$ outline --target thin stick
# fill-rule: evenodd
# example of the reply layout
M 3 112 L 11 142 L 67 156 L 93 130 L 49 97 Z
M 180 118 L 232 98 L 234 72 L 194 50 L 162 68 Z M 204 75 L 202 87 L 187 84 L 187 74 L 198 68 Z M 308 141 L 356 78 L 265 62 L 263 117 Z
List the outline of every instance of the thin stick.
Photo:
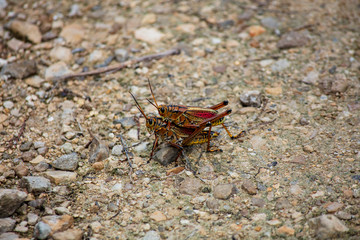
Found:
M 52 80 L 55 81 L 62 80 L 66 80 L 71 78 L 82 77 L 101 74 L 107 72 L 118 71 L 124 68 L 129 67 L 140 62 L 145 62 L 153 60 L 157 60 L 166 57 L 166 56 L 177 55 L 181 53 L 181 50 L 177 48 L 169 50 L 156 54 L 147 55 L 124 62 L 116 65 L 100 68 L 92 71 L 77 73 L 65 75 L 53 78 Z
M 125 153 L 130 169 L 129 173 L 130 181 L 133 183 L 132 175 L 133 171 L 132 163 L 128 153 L 128 147 L 125 141 L 122 136 L 123 135 L 120 135 L 120 139 L 121 143 L 123 146 L 123 152 Z

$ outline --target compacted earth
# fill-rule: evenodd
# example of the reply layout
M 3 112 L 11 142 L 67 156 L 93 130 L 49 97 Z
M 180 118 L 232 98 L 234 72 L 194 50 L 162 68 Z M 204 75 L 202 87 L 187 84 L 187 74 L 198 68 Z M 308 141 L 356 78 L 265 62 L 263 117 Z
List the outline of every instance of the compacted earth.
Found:
M 259 239 L 360 239 L 360 83 L 360 4 L 357 0 L 337 1 L 244 0 L 166 1 L 147 0 L 63 1 L 36 1 L 0 0 L 0 239 Z M 149 86 L 149 78 L 157 104 L 169 104 L 208 107 L 228 100 L 229 104 L 217 112 L 233 109 L 224 122 L 230 133 L 234 135 L 246 130 L 239 138 L 232 140 L 221 125 L 211 128 L 220 135 L 211 140 L 211 149 L 218 148 L 223 151 L 206 152 L 206 144 L 186 147 L 176 163 L 177 150 L 161 140 L 153 159 L 149 161 L 155 135 L 147 130 L 145 117 L 138 110 L 129 92 L 133 93 L 147 117 L 158 115 L 157 109 L 146 100 L 154 102 Z

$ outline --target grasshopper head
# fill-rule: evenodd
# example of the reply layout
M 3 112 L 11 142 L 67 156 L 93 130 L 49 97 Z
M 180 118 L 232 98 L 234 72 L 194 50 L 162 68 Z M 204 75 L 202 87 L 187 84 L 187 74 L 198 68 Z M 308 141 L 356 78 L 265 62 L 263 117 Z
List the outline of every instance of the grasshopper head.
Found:
M 150 133 L 156 130 L 155 127 L 156 129 L 156 117 L 148 117 L 146 121 L 146 125 L 147 129 Z
M 160 115 L 160 116 L 164 117 L 168 114 L 168 110 L 166 105 L 159 105 L 158 107 L 158 111 Z

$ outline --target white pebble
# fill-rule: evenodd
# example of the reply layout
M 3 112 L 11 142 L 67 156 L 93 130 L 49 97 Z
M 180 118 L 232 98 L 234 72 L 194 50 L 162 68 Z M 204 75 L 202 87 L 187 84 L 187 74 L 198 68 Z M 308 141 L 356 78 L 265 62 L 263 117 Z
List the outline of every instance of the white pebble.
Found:
M 11 101 L 5 101 L 3 104 L 4 107 L 8 109 L 12 109 L 14 107 L 14 103 Z

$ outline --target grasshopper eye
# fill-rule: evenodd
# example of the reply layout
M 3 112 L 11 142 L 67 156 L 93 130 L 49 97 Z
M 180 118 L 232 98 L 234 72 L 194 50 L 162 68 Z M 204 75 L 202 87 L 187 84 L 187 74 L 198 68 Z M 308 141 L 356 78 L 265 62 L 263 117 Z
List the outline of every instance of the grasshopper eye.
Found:
M 155 122 L 151 119 L 148 120 L 149 125 L 153 125 L 154 123 Z
M 161 107 L 159 111 L 160 111 L 160 114 L 164 114 L 165 112 L 165 107 Z

